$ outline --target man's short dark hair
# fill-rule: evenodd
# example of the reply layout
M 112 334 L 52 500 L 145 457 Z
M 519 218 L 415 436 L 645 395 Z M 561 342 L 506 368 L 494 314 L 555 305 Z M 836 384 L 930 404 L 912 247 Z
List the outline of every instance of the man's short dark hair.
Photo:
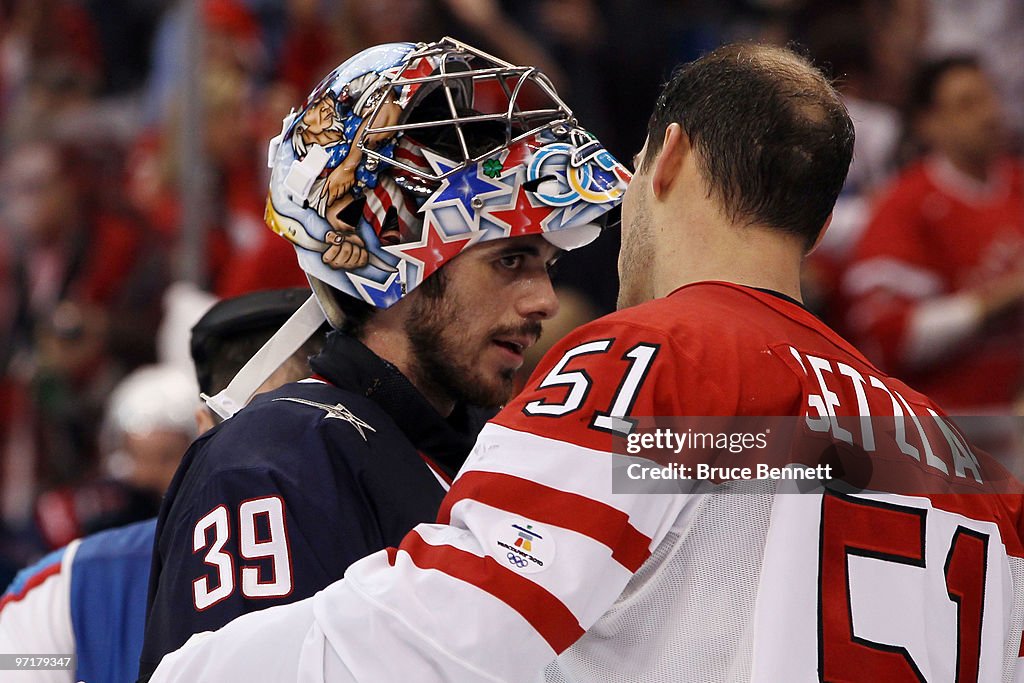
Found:
M 717 197 L 730 220 L 766 225 L 800 237 L 808 249 L 815 242 L 843 186 L 853 154 L 854 127 L 836 89 L 807 59 L 786 48 L 748 43 L 727 45 L 677 69 L 657 100 L 648 128 L 648 143 L 644 169 L 660 151 L 667 126 L 679 122 L 697 153 L 697 162 L 708 187 L 709 196 Z
M 975 56 L 967 54 L 959 54 L 925 62 L 919 66 L 911 77 L 910 90 L 907 100 L 907 115 L 912 118 L 931 108 L 935 101 L 936 93 L 941 82 L 948 72 L 962 68 L 978 70 L 982 68 L 979 59 Z

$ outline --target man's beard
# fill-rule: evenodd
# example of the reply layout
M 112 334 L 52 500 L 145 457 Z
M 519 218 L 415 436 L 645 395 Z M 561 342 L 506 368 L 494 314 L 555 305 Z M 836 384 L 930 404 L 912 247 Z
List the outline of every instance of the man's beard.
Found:
M 516 369 L 503 370 L 496 376 L 486 376 L 471 363 L 477 354 L 483 352 L 495 337 L 528 335 L 539 339 L 542 325 L 539 321 L 526 321 L 521 325 L 496 328 L 484 339 L 478 340 L 480 347 L 466 349 L 465 342 L 460 344 L 457 306 L 445 299 L 443 294 L 438 299 L 422 293 L 415 302 L 405 328 L 412 350 L 413 372 L 421 385 L 443 393 L 445 398 L 487 408 L 496 408 L 506 404 L 513 394 Z

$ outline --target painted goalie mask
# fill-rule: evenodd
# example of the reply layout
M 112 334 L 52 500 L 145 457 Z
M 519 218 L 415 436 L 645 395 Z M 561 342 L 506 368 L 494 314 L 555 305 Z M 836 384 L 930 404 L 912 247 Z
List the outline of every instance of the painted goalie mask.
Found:
M 595 239 L 605 214 L 619 204 L 631 175 L 593 136 L 582 129 L 545 76 L 531 67 L 515 66 L 452 39 L 426 44 L 388 44 L 367 49 L 337 67 L 313 91 L 300 109 L 286 117 L 281 134 L 271 142 L 268 161 L 272 171 L 265 216 L 269 227 L 295 244 L 299 260 L 332 324 L 339 324 L 332 297 L 325 295 L 324 284 L 383 309 L 391 306 L 464 249 L 486 240 L 540 234 L 560 248 L 572 249 Z

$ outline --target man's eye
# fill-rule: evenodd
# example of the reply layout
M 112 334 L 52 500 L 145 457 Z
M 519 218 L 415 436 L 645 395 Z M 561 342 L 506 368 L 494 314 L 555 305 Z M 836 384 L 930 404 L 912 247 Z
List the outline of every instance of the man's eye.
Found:
M 499 258 L 498 262 L 502 267 L 510 269 L 515 269 L 521 266 L 523 259 L 523 255 L 506 255 Z

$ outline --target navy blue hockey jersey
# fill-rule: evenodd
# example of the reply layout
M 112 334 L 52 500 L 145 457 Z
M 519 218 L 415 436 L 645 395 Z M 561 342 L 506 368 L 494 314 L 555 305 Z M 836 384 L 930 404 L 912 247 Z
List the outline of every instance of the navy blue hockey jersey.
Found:
M 309 597 L 341 577 L 351 562 L 396 543 L 417 523 L 434 521 L 448 482 L 467 456 L 489 413 L 463 407 L 444 420 L 398 370 L 351 338 L 337 333 L 330 336 L 322 354 L 311 361 L 319 378 L 291 384 L 256 398 L 247 408 L 198 439 L 185 456 L 164 501 L 159 518 L 150 583 L 147 620 L 140 672 L 145 680 L 165 654 L 178 648 L 194 633 L 218 628 L 241 614 Z

